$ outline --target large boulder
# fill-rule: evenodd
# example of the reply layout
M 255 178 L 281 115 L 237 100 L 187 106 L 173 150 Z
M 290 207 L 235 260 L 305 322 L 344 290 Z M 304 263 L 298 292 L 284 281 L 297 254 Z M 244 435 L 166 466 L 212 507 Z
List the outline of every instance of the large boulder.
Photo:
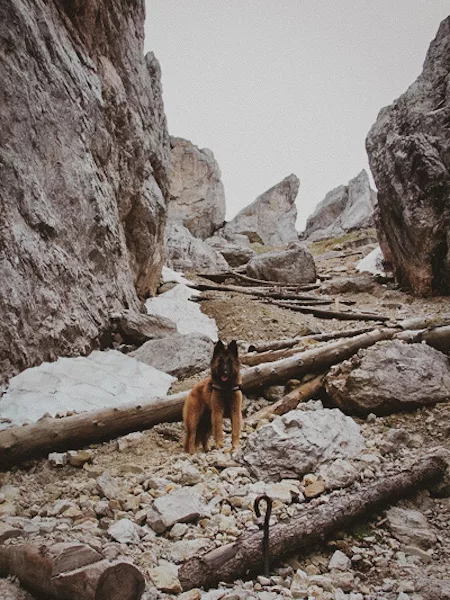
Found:
M 217 229 L 223 225 L 225 218 L 225 194 L 219 167 L 211 150 L 207 149 L 200 149 L 189 141 L 181 138 L 171 137 L 170 141 L 172 162 L 170 177 L 170 200 L 168 208 L 168 220 L 184 225 L 193 236 L 204 240 L 213 234 Z
M 443 401 L 450 400 L 450 368 L 449 359 L 442 353 L 424 344 L 410 344 L 397 340 L 379 342 L 370 348 L 360 351 L 350 359 L 331 368 L 326 378 L 326 389 L 333 402 L 344 411 L 364 415 L 371 413 L 384 414 Z
M 249 262 L 249 261 L 255 254 L 254 250 L 248 245 L 237 243 L 232 243 L 223 237 L 216 235 L 205 240 L 207 244 L 208 244 L 222 255 L 230 266 L 235 268 L 243 265 Z
M 421 74 L 402 96 L 391 105 L 381 110 L 367 137 L 366 144 L 370 165 L 378 191 L 378 228 L 385 256 L 394 263 L 397 277 L 401 284 L 409 287 L 418 295 L 450 294 L 450 129 L 448 125 L 450 112 L 450 96 L 448 92 L 450 85 L 450 16 L 441 23 L 437 34 L 428 51 Z M 389 253 L 385 251 L 384 245 L 388 246 Z
M 163 261 L 163 236 L 169 185 L 170 150 L 162 99 L 159 64 L 152 53 L 144 57 L 144 0 L 138 0 L 126 5 L 118 0 L 87 0 L 32 2 L 25 0 L 12 0 L 0 4 L 0 37 L 5 51 L 0 62 L 0 164 L 1 231 L 0 294 L 0 381 L 24 368 L 61 355 L 77 355 L 108 342 L 110 312 L 127 308 L 139 312 L 142 299 L 156 291 Z
M 194 237 L 187 228 L 180 224 L 168 222 L 165 233 L 165 264 L 171 268 L 178 271 L 213 271 L 213 272 L 229 270 L 229 266 L 223 256 L 208 244 L 200 239 Z
M 314 260 L 310 252 L 299 244 L 295 243 L 290 245 L 286 250 L 269 252 L 256 256 L 247 263 L 246 268 L 246 274 L 251 277 L 258 279 L 288 284 L 304 284 L 316 281 L 316 272 Z
M 196 374 L 208 368 L 210 364 L 214 344 L 210 338 L 204 335 L 198 333 L 190 334 L 182 334 L 176 333 L 161 339 L 157 339 L 148 341 L 130 355 L 138 360 L 176 377 L 183 378 Z
M 334 461 L 340 458 L 357 457 L 366 444 L 360 433 L 360 429 L 353 419 L 345 416 L 339 409 L 320 409 L 318 410 L 294 410 L 271 422 L 250 435 L 242 455 L 242 460 L 257 478 L 263 481 L 278 481 L 284 478 L 297 478 L 313 471 L 320 466 Z
M 317 206 L 314 212 L 308 219 L 302 237 L 312 241 L 322 239 L 336 237 L 353 230 L 374 227 L 374 209 L 377 199 L 377 193 L 371 189 L 369 179 L 366 171 L 362 170 L 356 177 L 349 181 L 346 186 L 341 185 L 327 193 L 325 197 Z
M 235 235 L 244 235 L 252 242 L 257 242 L 272 246 L 281 246 L 299 239 L 295 226 L 297 211 L 295 203 L 300 184 L 299 178 L 292 174 L 262 194 L 253 202 L 240 211 L 232 220 L 227 223 L 223 229 L 223 235 L 228 239 L 235 241 Z

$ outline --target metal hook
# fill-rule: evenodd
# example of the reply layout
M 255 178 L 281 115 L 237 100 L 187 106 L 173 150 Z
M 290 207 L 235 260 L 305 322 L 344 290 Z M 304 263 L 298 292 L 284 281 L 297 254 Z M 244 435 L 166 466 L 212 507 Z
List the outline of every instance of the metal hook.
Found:
M 257 519 L 261 517 L 260 505 L 261 501 L 266 501 L 266 511 L 264 519 L 263 528 L 263 547 L 264 569 L 264 575 L 269 578 L 270 574 L 269 549 L 269 527 L 273 501 L 269 496 L 265 494 L 261 494 L 255 499 L 254 504 L 254 509 Z

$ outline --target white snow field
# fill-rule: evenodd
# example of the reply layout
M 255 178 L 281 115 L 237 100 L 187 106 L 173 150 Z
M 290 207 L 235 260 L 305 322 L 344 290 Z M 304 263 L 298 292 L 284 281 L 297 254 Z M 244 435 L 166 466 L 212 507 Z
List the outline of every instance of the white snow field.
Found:
M 58 413 L 65 415 L 68 411 L 80 412 L 118 406 L 125 404 L 147 402 L 153 397 L 164 396 L 176 378 L 114 350 L 108 351 L 94 351 L 88 357 L 60 358 L 54 362 L 27 369 L 10 380 L 6 393 L 0 399 L 0 429 L 13 425 L 35 422 L 45 414 L 54 416 Z
M 199 295 L 198 291 L 188 287 L 186 284 L 189 283 L 182 275 L 166 267 L 163 267 L 162 275 L 165 282 L 172 281 L 178 282 L 178 284 L 168 291 L 158 296 L 148 299 L 146 303 L 146 307 L 148 314 L 159 315 L 169 318 L 175 322 L 179 333 L 183 334 L 196 333 L 204 334 L 214 341 L 218 341 L 218 331 L 215 321 L 200 311 L 200 305 L 189 300 L 191 297 Z

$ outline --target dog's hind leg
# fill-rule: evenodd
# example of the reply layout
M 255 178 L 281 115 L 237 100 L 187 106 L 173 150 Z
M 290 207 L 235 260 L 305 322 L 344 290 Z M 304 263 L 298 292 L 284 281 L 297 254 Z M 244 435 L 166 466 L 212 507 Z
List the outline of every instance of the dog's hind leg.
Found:
M 197 444 L 197 430 L 199 422 L 201 418 L 202 414 L 194 411 L 190 415 L 188 412 L 185 416 L 184 421 L 186 432 L 184 443 L 184 450 L 190 454 L 194 454 Z

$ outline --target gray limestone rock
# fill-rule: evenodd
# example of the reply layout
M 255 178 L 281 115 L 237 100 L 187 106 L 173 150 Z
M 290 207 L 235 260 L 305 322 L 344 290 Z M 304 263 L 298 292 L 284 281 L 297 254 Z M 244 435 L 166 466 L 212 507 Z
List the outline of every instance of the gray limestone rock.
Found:
M 195 238 L 185 226 L 175 223 L 168 223 L 165 234 L 165 264 L 174 269 L 180 271 L 213 271 L 213 272 L 229 270 L 229 265 L 221 254 L 215 250 L 208 244 L 200 239 Z
M 422 548 L 430 548 L 436 543 L 436 535 L 430 527 L 426 518 L 420 511 L 408 509 L 404 509 L 399 507 L 392 507 L 386 513 L 388 526 L 396 538 L 406 544 L 411 545 L 418 546 Z
M 349 181 L 347 185 L 341 185 L 328 192 L 324 199 L 318 204 L 314 212 L 308 219 L 302 237 L 312 241 L 327 238 L 336 237 L 350 231 L 374 226 L 374 210 L 377 200 L 377 193 L 370 188 L 370 182 L 366 171 L 362 170 L 356 177 Z
M 181 334 L 177 333 L 160 339 L 148 341 L 130 355 L 138 360 L 179 378 L 184 378 L 198 373 L 208 368 L 210 363 L 214 344 L 209 337 L 201 334 Z
M 450 294 L 450 130 L 448 126 L 450 114 L 450 64 L 448 59 L 450 52 L 450 17 L 446 17 L 441 24 L 434 40 L 429 47 L 422 72 L 413 84 L 391 105 L 381 110 L 367 137 L 366 144 L 370 165 L 378 191 L 377 229 L 384 256 L 393 262 L 398 280 L 419 295 Z
M 256 256 L 247 263 L 246 268 L 246 274 L 253 278 L 289 284 L 303 284 L 315 282 L 316 278 L 316 270 L 313 257 L 309 251 L 299 244 L 294 243 L 289 245 L 288 249 L 266 253 Z
M 134 344 L 138 345 L 152 339 L 159 338 L 175 333 L 177 330 L 175 323 L 168 318 L 157 315 L 151 315 L 125 310 L 119 313 L 115 313 L 111 315 L 114 329 L 118 332 L 126 343 Z
M 414 407 L 450 400 L 450 368 L 448 358 L 440 352 L 424 344 L 410 344 L 397 340 L 379 342 L 370 348 L 360 351 L 350 359 L 332 367 L 326 378 L 326 390 L 332 401 L 344 411 L 365 415 L 370 413 L 385 414 Z
M 170 528 L 174 523 L 181 522 L 189 522 L 194 521 L 199 518 L 207 516 L 209 511 L 207 507 L 204 503 L 200 494 L 189 488 L 182 488 L 171 493 L 162 495 L 155 500 L 153 506 L 156 511 L 160 514 L 162 522 L 166 528 Z
M 203 240 L 212 235 L 217 229 L 223 225 L 225 218 L 225 196 L 224 189 L 221 179 L 221 172 L 212 152 L 208 149 L 200 149 L 189 141 L 181 138 L 171 137 L 170 141 L 172 164 L 170 174 L 170 201 L 168 207 L 168 219 L 172 222 L 181 224 L 188 229 L 193 236 Z
M 295 478 L 311 472 L 324 463 L 331 462 L 338 458 L 344 458 L 358 456 L 364 446 L 364 440 L 356 423 L 337 409 L 324 409 L 315 411 L 292 411 L 266 425 L 249 435 L 245 449 L 241 453 L 241 459 L 255 476 L 264 481 L 278 481 L 284 478 Z
M 244 235 L 252 242 L 258 242 L 271 246 L 281 246 L 299 239 L 295 226 L 297 214 L 295 203 L 300 184 L 299 178 L 292 174 L 262 194 L 253 202 L 242 210 L 230 221 L 223 227 L 223 235 L 232 241 L 235 235 Z
M 156 291 L 163 261 L 163 235 L 169 186 L 170 150 L 162 99 L 159 64 L 151 53 L 144 57 L 144 0 L 126 5 L 118 0 L 86 0 L 33 2 L 14 0 L 0 5 L 0 38 L 5 49 L 0 66 L 1 91 L 0 96 L 0 160 L 2 175 L 0 181 L 0 228 L 1 232 L 0 299 L 0 381 L 27 367 L 62 356 L 83 354 L 108 342 L 110 312 L 126 308 L 139 311 L 142 299 Z
M 236 236 L 237 239 L 234 243 L 229 241 L 223 237 L 216 235 L 205 240 L 210 246 L 221 254 L 225 259 L 230 267 L 238 267 L 248 263 L 251 258 L 256 254 L 249 246 L 244 243 L 240 243 L 240 236 Z
M 108 529 L 108 534 L 116 541 L 120 543 L 127 544 L 135 544 L 139 543 L 140 539 L 140 535 L 141 527 L 129 519 L 126 518 L 122 518 L 111 525 Z

